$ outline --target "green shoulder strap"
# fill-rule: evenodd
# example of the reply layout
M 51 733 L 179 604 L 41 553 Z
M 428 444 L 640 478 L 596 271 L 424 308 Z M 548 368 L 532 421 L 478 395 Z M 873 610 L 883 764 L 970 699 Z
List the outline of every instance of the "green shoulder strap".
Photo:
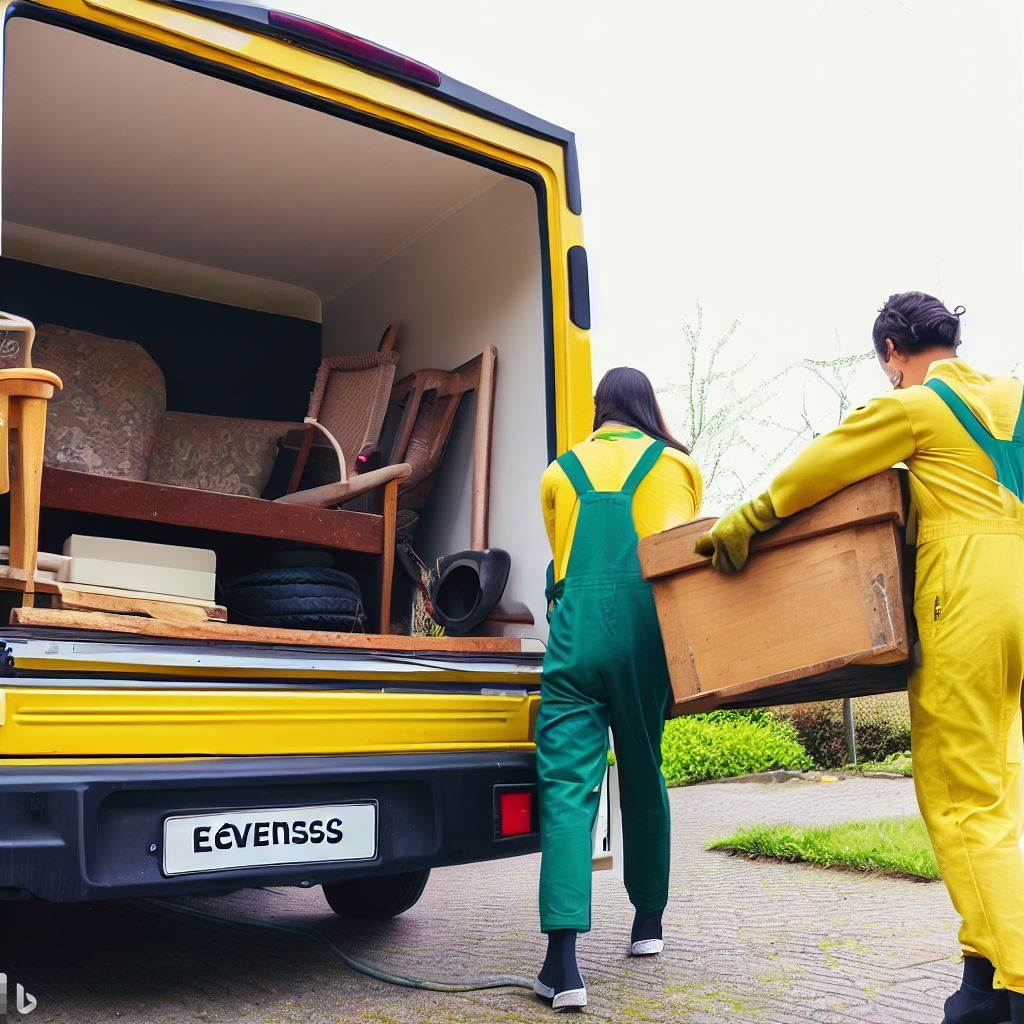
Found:
M 665 441 L 653 441 L 650 445 L 644 450 L 622 487 L 621 492 L 628 495 L 633 495 L 641 482 L 653 467 L 661 455 L 666 446 Z
M 975 442 L 989 458 L 995 467 L 998 481 L 1015 495 L 1020 501 L 1024 501 L 1024 401 L 1018 416 L 1012 440 L 1001 440 L 992 435 L 973 411 L 947 383 L 936 378 L 926 380 L 925 385 L 940 397 Z
M 565 473 L 579 496 L 594 489 L 592 484 L 581 462 L 575 452 L 570 449 L 556 460 Z

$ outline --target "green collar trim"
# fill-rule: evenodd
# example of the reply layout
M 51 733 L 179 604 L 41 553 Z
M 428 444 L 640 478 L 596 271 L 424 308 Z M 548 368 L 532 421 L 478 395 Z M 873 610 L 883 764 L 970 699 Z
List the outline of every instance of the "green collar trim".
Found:
M 611 430 L 598 432 L 593 435 L 593 439 L 609 440 L 626 439 L 641 439 L 644 435 L 642 432 L 634 429 L 628 430 Z

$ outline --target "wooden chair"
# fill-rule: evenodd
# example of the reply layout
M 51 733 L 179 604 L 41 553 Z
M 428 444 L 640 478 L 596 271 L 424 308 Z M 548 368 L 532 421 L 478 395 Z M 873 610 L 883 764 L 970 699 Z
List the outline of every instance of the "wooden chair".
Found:
M 35 331 L 33 324 L 26 319 L 0 311 L 0 418 L 0 493 L 10 492 L 10 540 L 9 577 L 22 583 L 24 605 L 33 605 L 38 551 L 40 497 L 45 437 L 47 404 L 55 390 L 63 387 L 60 378 L 51 371 L 31 367 L 31 352 Z M 15 432 L 15 464 L 12 473 L 9 466 L 10 430 Z
M 428 369 L 413 372 L 398 382 L 392 390 L 392 406 L 398 421 L 388 460 L 389 464 L 406 463 L 411 469 L 399 488 L 398 507 L 419 511 L 427 501 L 452 431 L 457 413 L 465 396 L 474 390 L 477 394 L 474 434 L 471 536 L 470 547 L 481 550 L 487 546 L 490 465 L 497 352 L 494 346 L 488 346 L 482 353 L 451 371 Z
M 315 437 L 318 431 L 334 449 L 339 461 L 342 481 L 357 475 L 375 453 L 391 395 L 398 358 L 395 348 L 398 328 L 388 324 L 375 354 L 327 357 L 320 364 L 305 420 L 306 428 L 287 490 L 288 495 L 298 492 Z
M 476 403 L 473 439 L 470 550 L 481 551 L 489 547 L 489 515 L 490 473 L 497 360 L 497 349 L 488 345 L 479 355 L 451 371 L 431 369 L 413 372 L 398 382 L 393 389 L 390 416 L 396 423 L 389 457 L 391 462 L 404 462 L 410 466 L 410 474 L 402 481 L 398 495 L 398 508 L 419 511 L 426 503 L 445 452 L 458 411 L 465 396 L 475 391 Z M 520 602 L 503 601 L 490 615 L 487 624 L 534 624 L 534 618 L 528 607 Z

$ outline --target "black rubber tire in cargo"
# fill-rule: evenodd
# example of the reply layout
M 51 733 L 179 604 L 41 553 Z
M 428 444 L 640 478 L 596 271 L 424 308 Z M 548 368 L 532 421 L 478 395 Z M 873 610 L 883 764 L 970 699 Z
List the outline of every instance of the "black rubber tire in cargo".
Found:
M 223 599 L 234 622 L 266 627 L 351 631 L 361 629 L 363 625 L 363 613 L 360 589 L 354 578 L 338 569 L 318 566 L 299 567 L 295 566 L 260 570 L 223 585 Z
M 414 906 L 421 897 L 430 874 L 430 868 L 406 873 L 380 876 L 322 884 L 324 895 L 332 910 L 339 916 L 366 919 L 386 920 L 399 915 Z

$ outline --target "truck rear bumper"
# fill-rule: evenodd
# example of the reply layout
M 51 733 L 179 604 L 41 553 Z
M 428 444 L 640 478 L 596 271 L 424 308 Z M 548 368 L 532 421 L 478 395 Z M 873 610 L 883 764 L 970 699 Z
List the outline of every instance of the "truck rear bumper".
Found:
M 0 889 L 17 890 L 55 902 L 131 896 L 215 892 L 254 886 L 317 883 L 533 853 L 540 846 L 537 834 L 498 839 L 496 820 L 498 786 L 531 789 L 535 783 L 534 754 L 526 751 L 471 752 L 297 757 L 258 757 L 46 766 L 0 765 Z M 166 877 L 162 869 L 163 822 L 168 816 L 245 809 L 294 807 L 372 801 L 378 805 L 377 855 L 371 860 L 248 867 Z

